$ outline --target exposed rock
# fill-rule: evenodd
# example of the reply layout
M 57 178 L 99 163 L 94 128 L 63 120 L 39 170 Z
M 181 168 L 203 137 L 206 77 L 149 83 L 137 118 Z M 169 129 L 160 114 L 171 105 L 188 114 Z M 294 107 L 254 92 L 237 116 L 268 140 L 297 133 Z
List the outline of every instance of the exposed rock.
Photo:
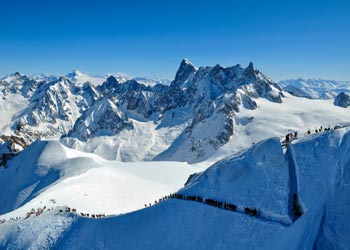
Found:
M 350 97 L 349 95 L 344 93 L 345 92 L 341 92 L 335 99 L 334 101 L 334 105 L 341 107 L 346 108 L 349 106 L 350 106 Z

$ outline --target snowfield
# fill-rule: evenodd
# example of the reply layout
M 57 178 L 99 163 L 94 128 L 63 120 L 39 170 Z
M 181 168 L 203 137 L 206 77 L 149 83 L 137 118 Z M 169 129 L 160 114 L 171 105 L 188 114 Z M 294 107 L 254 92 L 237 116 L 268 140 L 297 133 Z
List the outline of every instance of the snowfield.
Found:
M 66 148 L 56 142 L 47 141 L 35 143 L 19 156 L 27 161 L 26 167 L 18 161 L 14 160 L 7 173 L 2 173 L 1 188 L 5 191 L 0 198 L 5 209 L 16 209 L 9 214 L 3 214 L 1 218 L 19 216 L 32 207 L 43 206 L 49 198 L 56 199 L 56 205 L 68 205 L 67 201 L 71 202 L 83 211 L 116 213 L 141 208 L 146 201 L 145 196 L 152 200 L 153 189 L 155 195 L 180 189 L 182 185 L 179 180 L 190 173 L 197 172 L 180 193 L 233 202 L 240 207 L 248 206 L 257 208 L 259 212 L 257 218 L 240 211 L 230 211 L 198 202 L 188 200 L 170 199 L 153 206 L 130 213 L 98 219 L 86 218 L 73 213 L 58 212 L 58 208 L 24 220 L 10 221 L 0 225 L 0 245 L 2 249 L 177 249 L 341 249 L 347 249 L 350 243 L 349 230 L 350 160 L 350 129 L 344 128 L 301 137 L 291 144 L 285 153 L 279 146 L 278 139 L 270 139 L 260 143 L 237 155 L 224 159 L 201 173 L 190 165 L 151 162 L 144 166 L 140 166 L 136 163 L 116 163 Z M 289 196 L 297 193 L 302 211 L 302 217 L 293 220 Z M 10 180 L 10 175 L 16 176 L 16 185 L 9 186 L 6 180 Z M 101 191 L 104 186 L 114 193 L 115 199 Z M 40 157 L 29 158 L 32 150 L 40 150 Z M 134 181 L 145 188 L 132 190 Z M 27 199 L 27 203 L 22 206 L 16 201 Z M 283 217 L 292 219 L 289 224 L 283 222 Z M 51 171 L 59 171 L 53 177 L 49 177 Z M 14 199 L 8 199 L 6 193 L 11 193 Z M 21 192 L 30 186 L 30 191 Z M 138 204 L 137 193 L 142 203 Z M 32 182 L 38 183 L 33 189 Z M 126 186 L 130 181 L 130 191 Z
M 67 148 L 56 141 L 37 141 L 12 161 L 9 169 L 1 169 L 0 180 L 2 191 L 0 195 L 1 206 L 0 211 L 0 220 L 18 217 L 23 217 L 33 208 L 64 206 L 69 206 L 85 213 L 116 214 L 126 213 L 143 208 L 145 204 L 152 203 L 163 196 L 176 191 L 184 185 L 190 175 L 201 170 L 184 163 L 170 162 L 145 162 L 125 163 L 105 160 L 92 154 L 88 154 Z

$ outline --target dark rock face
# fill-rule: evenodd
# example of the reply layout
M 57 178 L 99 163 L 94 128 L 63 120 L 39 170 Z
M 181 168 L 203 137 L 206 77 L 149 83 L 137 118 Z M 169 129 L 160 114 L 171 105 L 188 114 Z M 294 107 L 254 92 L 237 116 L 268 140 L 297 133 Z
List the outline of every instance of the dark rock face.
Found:
M 335 99 L 334 101 L 334 105 L 341 107 L 346 108 L 350 106 L 350 97 L 349 95 L 344 93 L 345 92 L 341 92 Z
M 180 87 L 182 88 L 185 83 L 190 80 L 191 77 L 196 73 L 197 69 L 189 60 L 185 59 L 183 59 L 177 72 L 174 80 L 171 84 L 172 87 Z

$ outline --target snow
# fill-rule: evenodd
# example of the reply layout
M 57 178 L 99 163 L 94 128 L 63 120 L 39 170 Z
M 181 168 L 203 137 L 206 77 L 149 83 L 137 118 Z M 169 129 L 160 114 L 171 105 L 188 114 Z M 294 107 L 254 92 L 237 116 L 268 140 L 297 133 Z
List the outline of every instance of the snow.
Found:
M 350 82 L 346 81 L 337 81 L 333 80 L 315 79 L 316 78 L 309 79 L 305 79 L 299 78 L 297 79 L 289 79 L 277 82 L 285 90 L 291 93 L 295 93 L 295 95 L 304 96 L 309 98 L 324 99 L 332 99 L 341 92 L 350 93 Z
M 289 185 L 288 164 L 283 154 L 279 138 L 274 138 L 262 142 L 242 153 L 218 162 L 192 181 L 183 189 L 179 192 L 189 195 L 198 195 L 202 197 L 211 198 L 221 201 L 226 201 L 236 205 L 242 211 L 244 207 L 257 208 L 260 215 L 271 220 L 280 221 L 287 223 L 291 220 L 288 213 Z
M 126 162 L 129 161 L 136 161 L 149 160 L 153 159 L 156 155 L 165 150 L 182 131 L 185 127 L 186 123 L 181 123 L 171 127 L 164 123 L 160 124 L 156 124 L 152 121 L 145 122 L 141 122 L 131 119 L 133 123 L 134 129 L 130 130 L 122 130 L 117 136 L 101 136 L 89 139 L 87 142 L 83 142 L 77 139 L 71 138 L 65 138 L 61 139 L 62 143 L 67 146 L 81 151 L 94 153 L 108 160 L 117 160 Z
M 89 82 L 93 85 L 96 86 L 100 85 L 107 79 L 103 76 L 93 76 L 82 72 L 78 70 L 74 70 L 73 72 L 66 75 L 67 78 L 78 85 L 78 86 L 82 86 L 84 83 Z
M 93 154 L 82 153 L 68 148 L 55 141 L 37 141 L 12 161 L 8 169 L 0 171 L 0 183 L 2 191 L 0 195 L 0 201 L 2 205 L 0 211 L 0 219 L 7 219 L 25 215 L 32 208 L 58 206 L 68 206 L 76 208 L 79 212 L 114 214 L 124 213 L 143 208 L 145 203 L 153 202 L 163 196 L 176 191 L 183 186 L 189 175 L 200 170 L 184 163 L 170 162 L 145 162 L 125 163 L 105 160 Z M 50 200 L 56 200 L 55 206 Z M 10 185 L 8 180 L 15 180 Z
M 254 143 L 264 140 L 271 137 L 278 137 L 283 138 L 286 134 L 297 131 L 300 136 L 304 136 L 309 128 L 313 131 L 321 126 L 326 127 L 330 126 L 332 128 L 337 125 L 350 121 L 350 114 L 349 109 L 345 109 L 333 105 L 333 100 L 308 99 L 306 98 L 296 97 L 284 92 L 285 98 L 283 98 L 283 103 L 274 103 L 262 98 L 255 99 L 258 106 L 256 110 L 251 110 L 242 108 L 236 115 L 236 120 L 238 123 L 229 142 L 222 147 L 206 161 L 199 164 L 208 166 L 230 154 L 237 153 L 249 147 Z
M 96 220 L 78 217 L 65 217 L 58 213 L 30 219 L 18 228 L 18 222 L 14 222 L 3 230 L 5 239 L 9 238 L 9 231 L 19 236 L 23 240 L 12 241 L 0 240 L 6 248 L 9 244 L 18 249 L 23 249 L 30 244 L 34 249 L 43 247 L 57 249 L 126 249 L 130 250 L 143 249 L 218 249 L 260 249 L 265 240 L 285 228 L 281 225 L 274 223 L 261 221 L 246 215 L 237 214 L 200 204 L 192 203 L 188 204 L 184 201 L 176 200 L 169 200 L 158 205 L 129 214 L 116 217 L 111 217 Z M 64 230 L 59 239 L 54 243 L 40 241 L 37 237 L 47 232 L 38 231 L 46 224 L 53 232 Z M 31 233 L 31 240 L 25 232 L 29 232 L 29 221 L 38 225 Z M 4 228 L 0 227 L 0 232 Z
M 12 134 L 11 127 L 12 117 L 25 108 L 28 104 L 28 102 L 22 95 L 18 94 L 10 94 L 5 97 L 5 95 L 4 97 L 0 91 L 0 134 Z
M 0 249 L 40 249 L 44 248 L 61 249 L 207 249 L 333 249 L 346 250 L 349 245 L 349 235 L 350 155 L 350 128 L 343 128 L 298 138 L 288 148 L 285 155 L 277 137 L 258 143 L 242 153 L 226 158 L 206 170 L 192 167 L 184 163 L 156 162 L 123 163 L 105 160 L 95 155 L 81 152 L 67 148 L 55 141 L 40 141 L 35 143 L 13 160 L 10 167 L 0 174 L 1 195 L 0 202 L 4 203 L 4 197 L 12 188 L 14 197 L 28 187 L 30 195 L 23 192 L 29 202 L 9 213 L 1 215 L 0 219 L 21 216 L 32 208 L 47 206 L 64 206 L 73 204 L 79 212 L 104 213 L 112 215 L 101 219 L 93 219 L 54 210 L 24 220 L 10 221 L 0 225 Z M 143 208 L 143 204 L 163 195 L 180 189 L 190 173 L 197 173 L 180 192 L 186 194 L 197 195 L 236 203 L 239 209 L 235 212 L 188 200 L 169 199 L 151 207 Z M 298 196 L 303 213 L 296 221 L 287 223 L 286 217 L 291 206 L 289 202 L 290 190 L 290 173 L 295 170 Z M 244 214 L 240 209 L 246 205 L 256 207 L 260 213 L 257 218 Z M 53 170 L 58 171 L 57 180 L 50 181 L 49 174 Z M 16 180 L 15 188 L 8 187 L 8 180 Z M 31 192 L 33 183 L 36 185 L 36 193 Z M 50 203 L 49 199 L 56 198 L 56 204 Z M 31 157 L 35 151 L 39 152 L 38 157 Z M 25 160 L 26 166 L 19 164 Z

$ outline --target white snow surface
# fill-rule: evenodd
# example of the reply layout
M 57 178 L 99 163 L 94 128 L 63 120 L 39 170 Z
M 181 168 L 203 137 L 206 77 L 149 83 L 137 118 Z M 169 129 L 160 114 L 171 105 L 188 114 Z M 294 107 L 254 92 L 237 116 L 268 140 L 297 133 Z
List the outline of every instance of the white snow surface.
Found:
M 289 223 L 290 219 L 288 213 L 289 185 L 289 173 L 288 163 L 283 153 L 279 138 L 273 138 L 262 142 L 242 153 L 218 162 L 208 169 L 200 176 L 190 181 L 189 185 L 182 189 L 180 193 L 191 195 L 198 195 L 202 197 L 211 198 L 220 201 L 225 201 L 236 205 L 241 209 L 245 207 L 255 208 L 259 208 L 259 215 L 269 219 Z
M 98 219 L 86 218 L 73 214 L 60 213 L 57 209 L 25 220 L 11 221 L 0 225 L 0 249 L 157 249 L 286 249 L 290 250 L 309 249 L 348 249 L 350 242 L 349 213 L 350 177 L 350 128 L 344 128 L 308 136 L 301 136 L 291 144 L 285 156 L 278 147 L 278 139 L 272 139 L 259 143 L 241 154 L 224 159 L 205 171 L 192 177 L 189 184 L 179 192 L 232 201 L 238 204 L 240 200 L 261 210 L 270 210 L 275 215 L 282 214 L 290 206 L 285 199 L 290 181 L 291 175 L 286 173 L 287 163 L 289 171 L 295 171 L 298 195 L 303 215 L 291 225 L 284 224 L 276 217 L 253 217 L 240 212 L 233 212 L 193 201 L 177 200 L 170 199 L 151 207 L 126 214 Z M 177 169 L 170 173 L 171 168 L 156 162 L 150 162 L 147 167 L 139 167 L 137 163 L 125 164 L 106 161 L 98 157 L 68 149 L 56 142 L 47 141 L 35 143 L 18 157 L 25 157 L 28 168 L 20 168 L 19 161 L 14 160 L 8 174 L 1 173 L 1 184 L 8 179 L 10 174 L 16 175 L 18 183 L 13 194 L 18 194 L 25 188 L 34 190 L 29 180 L 35 183 L 48 180 L 49 169 L 59 171 L 60 180 L 46 185 L 28 204 L 0 217 L 16 216 L 36 205 L 43 206 L 46 198 L 56 198 L 57 204 L 62 205 L 74 200 L 70 197 L 75 193 L 76 206 L 93 208 L 98 212 L 113 204 L 97 190 L 115 176 L 122 178 L 135 180 L 138 186 L 144 181 L 167 183 L 179 178 L 174 176 L 174 172 L 184 172 Z M 121 188 L 113 194 L 123 200 L 122 205 L 126 207 L 132 197 L 132 192 L 125 185 L 114 183 Z M 84 202 L 84 196 L 86 192 L 96 200 L 102 202 L 102 206 Z M 39 158 L 29 161 L 30 150 L 37 150 L 41 153 Z M 164 172 L 174 178 L 159 178 L 159 168 L 167 168 Z M 21 173 L 32 173 L 29 166 L 35 166 L 36 172 L 27 176 Z M 187 165 L 179 166 L 177 162 L 175 168 L 192 169 Z M 157 169 L 158 176 L 148 169 L 153 167 Z M 59 192 L 63 186 L 68 186 L 63 195 Z M 2 189 L 8 192 L 12 189 L 2 184 Z M 119 193 L 128 193 L 128 197 L 122 197 Z M 119 209 L 115 205 L 113 215 Z M 129 166 L 122 169 L 119 164 Z M 84 164 L 80 163 L 84 159 L 88 159 Z M 174 190 L 181 185 L 173 185 Z M 88 186 L 91 181 L 94 188 Z M 2 193 L 1 202 L 5 199 Z M 141 175 L 142 181 L 138 182 Z
M 282 87 L 284 90 L 293 92 L 299 96 L 304 96 L 309 98 L 322 99 L 332 99 L 336 96 L 341 92 L 350 93 L 350 81 L 340 81 L 320 79 L 310 78 L 312 79 L 305 79 L 299 78 L 297 79 L 290 79 L 279 81 L 278 85 Z
M 142 162 L 126 163 L 105 160 L 95 155 L 83 153 L 65 147 L 56 141 L 37 141 L 12 161 L 8 169 L 0 171 L 0 184 L 2 191 L 0 195 L 0 220 L 21 216 L 22 218 L 33 208 L 63 206 L 69 206 L 76 209 L 80 212 L 112 214 L 124 213 L 143 208 L 145 203 L 153 202 L 163 196 L 176 191 L 183 186 L 190 174 L 201 170 L 184 163 L 170 162 Z M 56 203 L 49 202 L 54 198 Z
M 1 91 L 0 94 L 0 134 L 12 134 L 11 127 L 12 117 L 25 108 L 28 104 L 29 103 L 27 99 L 25 99 L 22 95 L 18 94 L 10 94 L 6 96 L 4 96 Z
M 314 133 L 314 129 L 322 127 L 324 128 L 329 126 L 333 128 L 337 125 L 348 123 L 350 120 L 350 115 L 349 108 L 344 109 L 333 105 L 333 100 L 308 99 L 306 98 L 296 97 L 284 92 L 285 98 L 283 98 L 283 103 L 274 103 L 262 98 L 254 99 L 259 107 L 254 110 L 250 110 L 242 108 L 236 115 L 236 121 L 238 125 L 235 128 L 229 142 L 217 150 L 209 159 L 197 164 L 209 166 L 219 160 L 231 154 L 239 152 L 249 147 L 253 144 L 271 137 L 280 137 L 282 140 L 286 134 L 297 131 L 300 136 L 304 136 L 309 128 Z

